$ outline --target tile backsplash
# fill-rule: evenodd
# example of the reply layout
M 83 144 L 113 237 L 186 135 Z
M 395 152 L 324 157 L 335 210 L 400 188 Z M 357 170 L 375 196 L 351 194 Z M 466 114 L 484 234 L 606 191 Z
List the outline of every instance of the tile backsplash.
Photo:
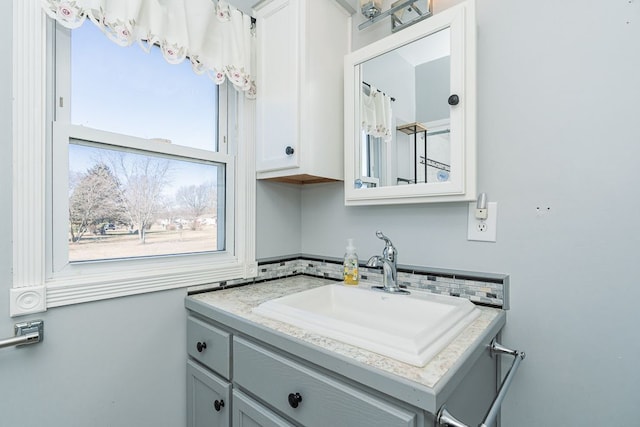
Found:
M 509 276 L 504 274 L 485 273 L 398 265 L 398 284 L 403 287 L 420 289 L 432 293 L 466 298 L 475 303 L 505 309 L 509 309 Z M 238 279 L 194 287 L 189 289 L 189 293 L 197 293 L 210 290 L 260 282 L 298 275 L 306 275 L 325 278 L 338 281 L 342 281 L 342 259 L 301 254 L 301 255 L 264 259 L 258 262 L 258 276 L 250 279 Z M 378 268 L 371 268 L 361 264 L 359 268 L 361 281 L 382 284 L 382 270 Z

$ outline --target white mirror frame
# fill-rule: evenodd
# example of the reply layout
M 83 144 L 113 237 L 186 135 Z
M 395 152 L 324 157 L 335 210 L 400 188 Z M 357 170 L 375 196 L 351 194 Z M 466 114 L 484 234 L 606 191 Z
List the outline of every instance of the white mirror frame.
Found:
M 384 38 L 346 56 L 345 62 L 345 206 L 470 201 L 476 199 L 476 33 L 475 0 L 469 0 L 440 12 L 421 22 Z M 439 31 L 446 28 L 451 28 L 451 93 L 459 96 L 459 104 L 450 108 L 451 170 L 451 180 L 446 182 L 355 189 L 355 179 L 360 178 L 360 123 L 359 110 L 361 86 L 361 64 L 373 58 Z

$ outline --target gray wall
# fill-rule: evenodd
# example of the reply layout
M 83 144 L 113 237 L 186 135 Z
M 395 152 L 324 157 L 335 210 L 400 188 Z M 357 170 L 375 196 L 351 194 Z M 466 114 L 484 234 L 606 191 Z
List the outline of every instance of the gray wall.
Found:
M 427 122 L 449 118 L 449 106 L 447 101 L 450 94 L 450 57 L 447 56 L 415 67 L 416 95 L 416 121 L 421 122 Z
M 256 225 L 257 229 L 256 244 L 257 259 L 263 258 L 301 253 L 301 194 L 302 190 L 300 186 L 267 181 L 257 181 L 257 216 Z
M 326 184 L 302 188 L 302 251 L 333 256 L 343 253 L 346 237 L 354 237 L 361 260 L 381 251 L 382 245 L 373 234 L 380 228 L 398 245 L 400 263 L 511 274 L 512 305 L 504 333 L 504 343 L 528 351 L 503 407 L 503 426 L 533 427 L 554 426 L 638 425 L 638 398 L 640 394 L 639 341 L 640 262 L 640 235 L 634 221 L 640 209 L 638 162 L 640 155 L 640 77 L 640 2 L 609 1 L 604 8 L 587 7 L 579 0 L 528 2 L 505 0 L 478 0 L 478 106 L 479 190 L 488 193 L 490 201 L 498 201 L 498 235 L 496 244 L 466 241 L 467 205 L 460 203 L 394 207 L 343 207 L 341 184 Z M 366 31 L 354 31 L 354 46 L 368 42 Z M 551 209 L 544 215 L 537 214 L 537 207 Z

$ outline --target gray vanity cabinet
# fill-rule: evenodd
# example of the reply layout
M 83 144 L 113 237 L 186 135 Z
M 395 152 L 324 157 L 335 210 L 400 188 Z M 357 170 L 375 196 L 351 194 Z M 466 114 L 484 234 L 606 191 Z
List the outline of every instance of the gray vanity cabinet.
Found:
M 301 425 L 307 427 L 319 427 L 343 425 L 353 427 L 418 427 L 424 425 L 424 416 L 417 408 L 412 410 L 408 405 L 382 398 L 373 391 L 369 391 L 351 384 L 304 362 L 294 360 L 287 354 L 264 346 L 239 334 L 228 332 L 190 315 L 187 324 L 187 351 L 190 357 L 187 363 L 187 427 L 260 427 Z
M 329 349 L 314 345 L 247 318 L 250 312 L 242 302 L 243 295 L 252 302 L 247 293 L 236 293 L 233 299 L 233 307 L 243 307 L 236 313 L 200 301 L 195 297 L 188 297 L 186 303 L 189 314 L 187 324 L 187 383 L 188 427 L 208 426 L 261 427 L 289 426 L 308 427 L 342 426 L 357 427 L 433 427 L 437 413 L 443 406 L 467 425 L 476 425 L 485 416 L 500 385 L 500 358 L 492 355 L 488 348 L 505 323 L 505 313 L 499 312 L 465 352 L 432 388 L 422 385 L 403 372 L 394 373 L 360 362 Z M 262 292 L 267 292 L 266 285 L 259 285 Z

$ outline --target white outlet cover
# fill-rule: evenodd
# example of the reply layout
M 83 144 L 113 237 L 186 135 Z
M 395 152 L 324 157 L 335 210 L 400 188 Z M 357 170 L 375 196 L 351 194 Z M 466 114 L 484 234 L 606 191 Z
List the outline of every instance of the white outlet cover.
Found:
M 497 202 L 491 202 L 487 203 L 487 219 L 483 220 L 477 219 L 475 215 L 476 213 L 476 202 L 469 203 L 468 224 L 468 240 L 475 241 L 496 242 L 497 230 Z

